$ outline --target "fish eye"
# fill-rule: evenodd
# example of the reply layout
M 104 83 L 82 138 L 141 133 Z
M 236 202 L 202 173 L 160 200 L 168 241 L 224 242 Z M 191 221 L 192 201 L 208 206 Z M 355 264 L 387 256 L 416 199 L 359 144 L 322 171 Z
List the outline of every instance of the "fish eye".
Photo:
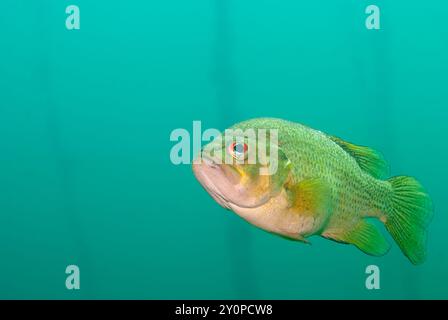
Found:
M 236 159 L 241 159 L 245 158 L 246 154 L 246 152 L 248 148 L 246 143 L 241 143 L 233 142 L 229 147 L 229 153 Z

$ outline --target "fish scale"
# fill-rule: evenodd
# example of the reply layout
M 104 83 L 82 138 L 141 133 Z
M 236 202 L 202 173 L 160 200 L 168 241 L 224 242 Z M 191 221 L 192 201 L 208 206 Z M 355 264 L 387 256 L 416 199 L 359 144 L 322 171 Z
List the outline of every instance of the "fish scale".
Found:
M 316 234 L 335 241 L 354 245 L 367 254 L 378 256 L 384 255 L 389 249 L 389 244 L 375 225 L 365 218 L 378 218 L 386 227 L 403 252 L 413 264 L 422 263 L 425 259 L 426 229 L 432 217 L 432 206 L 431 199 L 417 180 L 407 176 L 399 176 L 383 180 L 387 173 L 387 166 L 381 155 L 368 147 L 358 146 L 303 125 L 280 119 L 260 118 L 241 122 L 230 128 L 244 133 L 250 130 L 258 131 L 262 129 L 269 133 L 276 129 L 278 134 L 278 146 L 272 140 L 269 149 L 277 148 L 279 152 L 278 169 L 268 177 L 260 175 L 258 169 L 268 165 L 262 163 L 250 164 L 244 161 L 230 164 L 217 161 L 211 168 L 207 163 L 193 165 L 193 169 L 197 178 L 212 196 L 218 194 L 222 206 L 233 211 L 249 222 L 269 232 L 295 240 L 309 242 L 305 239 Z M 218 155 L 225 156 L 233 150 L 247 150 L 246 145 L 230 150 L 218 140 L 210 143 L 217 147 L 222 148 Z M 258 151 L 262 146 L 259 141 L 249 141 L 251 134 L 244 137 L 248 142 L 257 144 Z M 239 155 L 247 156 L 239 151 Z
M 302 164 L 293 168 L 293 178 L 298 181 L 312 177 L 324 177 L 329 183 L 332 189 L 333 199 L 338 204 L 334 209 L 331 218 L 332 224 L 341 221 L 350 221 L 350 216 L 368 216 L 368 210 L 372 211 L 378 208 L 370 208 L 371 199 L 366 192 L 373 192 L 376 188 L 381 189 L 382 185 L 360 169 L 357 163 L 345 152 L 322 132 L 294 123 L 272 119 L 260 122 L 256 120 L 244 122 L 232 128 L 245 130 L 253 128 L 274 129 L 279 130 L 279 142 L 291 162 Z

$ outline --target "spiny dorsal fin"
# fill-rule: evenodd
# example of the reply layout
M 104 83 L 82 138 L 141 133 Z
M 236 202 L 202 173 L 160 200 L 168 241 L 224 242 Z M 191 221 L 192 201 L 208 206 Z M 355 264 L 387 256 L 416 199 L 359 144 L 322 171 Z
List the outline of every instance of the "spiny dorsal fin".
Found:
M 368 173 L 374 177 L 380 179 L 386 177 L 388 174 L 388 166 L 384 159 L 380 153 L 368 147 L 355 145 L 333 136 L 329 136 L 329 138 L 339 145 L 343 149 L 356 160 L 361 169 Z

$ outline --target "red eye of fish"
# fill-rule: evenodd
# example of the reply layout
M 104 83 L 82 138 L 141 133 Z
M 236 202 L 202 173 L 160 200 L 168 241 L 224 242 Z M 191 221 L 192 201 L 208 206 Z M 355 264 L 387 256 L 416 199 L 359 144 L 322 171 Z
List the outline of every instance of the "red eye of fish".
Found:
M 241 143 L 235 142 L 229 145 L 229 151 L 232 156 L 236 159 L 240 159 L 244 157 L 248 148 L 246 143 Z

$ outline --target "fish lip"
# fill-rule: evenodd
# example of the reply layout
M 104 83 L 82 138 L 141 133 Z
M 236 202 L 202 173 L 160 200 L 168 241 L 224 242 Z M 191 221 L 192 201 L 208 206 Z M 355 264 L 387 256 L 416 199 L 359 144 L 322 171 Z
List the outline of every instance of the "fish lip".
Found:
M 196 178 L 202 186 L 210 195 L 216 202 L 226 209 L 236 211 L 234 210 L 238 208 L 245 209 L 251 209 L 256 208 L 263 205 L 269 201 L 270 197 L 268 197 L 260 203 L 256 205 L 246 205 L 239 203 L 237 203 L 225 197 L 219 188 L 212 179 L 210 179 L 208 175 L 203 173 L 200 168 L 201 165 L 205 165 L 213 170 L 218 170 L 223 173 L 223 170 L 220 164 L 219 164 L 212 158 L 206 155 L 201 154 L 193 163 L 193 172 Z M 197 161 L 201 159 L 204 161 Z
M 219 167 L 217 161 L 211 157 L 210 157 L 203 153 L 201 153 L 199 157 L 196 159 L 196 163 L 199 164 L 201 163 L 201 161 L 207 165 L 208 166 L 215 169 Z
M 193 172 L 196 178 L 200 183 L 203 188 L 209 193 L 216 202 L 226 209 L 231 210 L 231 206 L 230 201 L 225 198 L 221 193 L 213 181 L 207 175 L 202 173 L 200 169 L 200 166 L 205 164 L 206 166 L 215 170 L 222 170 L 218 164 L 211 158 L 206 156 L 199 157 L 205 161 L 199 162 L 197 161 L 193 162 Z

